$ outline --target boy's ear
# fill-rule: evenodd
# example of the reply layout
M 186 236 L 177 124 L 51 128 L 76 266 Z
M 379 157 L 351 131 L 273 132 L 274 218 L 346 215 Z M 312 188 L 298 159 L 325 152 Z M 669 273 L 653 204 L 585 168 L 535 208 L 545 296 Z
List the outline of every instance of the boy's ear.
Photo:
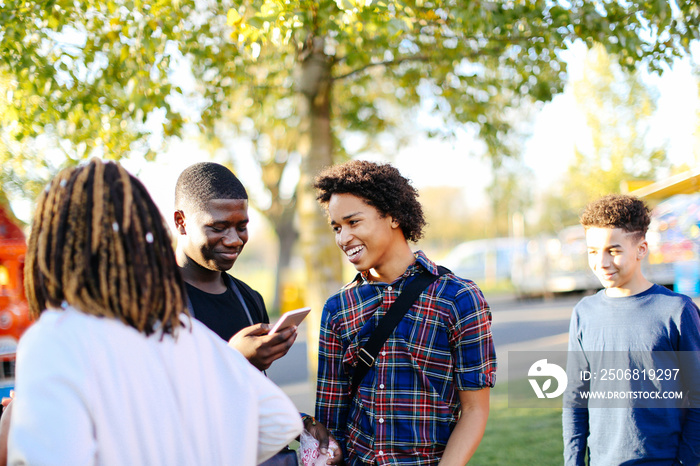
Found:
M 638 243 L 637 248 L 637 254 L 638 260 L 642 260 L 648 253 L 648 244 L 646 239 L 644 238 Z
M 186 234 L 185 225 L 186 227 L 185 216 L 184 212 L 180 210 L 176 210 L 174 213 L 174 220 L 176 228 L 179 234 L 183 235 Z

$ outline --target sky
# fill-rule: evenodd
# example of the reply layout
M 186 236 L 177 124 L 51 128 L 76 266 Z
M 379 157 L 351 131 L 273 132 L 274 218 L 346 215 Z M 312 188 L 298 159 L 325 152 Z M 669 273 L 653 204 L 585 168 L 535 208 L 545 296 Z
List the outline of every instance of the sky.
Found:
M 648 82 L 658 93 L 657 110 L 653 120 L 651 137 L 655 141 L 668 140 L 668 157 L 676 165 L 685 163 L 692 166 L 698 164 L 697 155 L 693 153 L 693 145 L 700 123 L 698 118 L 700 110 L 699 87 L 698 78 L 693 76 L 690 60 L 676 62 L 674 68 L 666 71 L 659 77 L 649 77 Z M 573 95 L 567 88 L 564 93 L 557 96 L 543 108 L 536 118 L 532 138 L 527 142 L 523 156 L 525 164 L 533 169 L 540 181 L 545 182 L 562 175 L 573 158 L 575 143 L 581 143 L 582 128 L 585 124 L 582 115 L 576 110 Z M 582 74 L 584 49 L 579 47 L 574 50 L 568 62 L 568 72 L 574 79 Z M 700 44 L 696 43 L 693 52 L 694 57 L 700 58 Z

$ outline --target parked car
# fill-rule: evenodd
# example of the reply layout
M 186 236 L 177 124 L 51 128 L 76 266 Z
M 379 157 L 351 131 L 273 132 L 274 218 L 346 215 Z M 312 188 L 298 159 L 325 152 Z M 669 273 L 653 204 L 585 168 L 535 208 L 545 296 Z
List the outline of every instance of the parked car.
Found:
M 488 285 L 511 280 L 513 258 L 525 250 L 527 243 L 526 238 L 494 238 L 469 241 L 460 244 L 450 251 L 440 263 L 449 269 L 458 276 L 472 280 L 481 286 Z

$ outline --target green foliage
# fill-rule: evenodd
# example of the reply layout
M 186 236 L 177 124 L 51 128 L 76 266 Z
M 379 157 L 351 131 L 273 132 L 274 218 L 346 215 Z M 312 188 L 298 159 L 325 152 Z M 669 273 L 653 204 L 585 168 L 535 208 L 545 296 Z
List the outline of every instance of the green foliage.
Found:
M 532 101 L 546 101 L 563 89 L 566 68 L 560 52 L 577 39 L 602 44 L 630 69 L 642 61 L 655 71 L 684 53 L 699 33 L 700 8 L 695 1 L 555 2 L 540 0 L 485 1 L 426 0 L 237 0 L 229 1 L 53 0 L 38 2 L 6 0 L 0 10 L 0 113 L 1 117 L 0 156 L 4 164 L 13 159 L 13 169 L 3 169 L 3 178 L 20 182 L 38 166 L 48 174 L 61 165 L 96 155 L 118 158 L 132 152 L 152 156 L 160 136 L 180 135 L 188 123 L 195 123 L 211 135 L 216 122 L 242 107 L 258 129 L 271 123 L 275 131 L 296 132 L 296 96 L 317 94 L 319 86 L 332 86 L 333 131 L 352 131 L 375 135 L 394 127 L 421 102 L 448 121 L 431 132 L 448 136 L 457 125 L 473 125 L 495 158 L 509 155 L 501 143 L 511 128 L 503 110 Z M 331 81 L 300 79 L 299 66 L 313 59 L 331 71 Z M 172 73 L 188 68 L 196 80 L 193 88 L 178 88 Z M 322 41 L 322 56 L 310 54 L 316 40 Z M 49 150 L 56 153 L 53 164 L 43 162 Z
M 0 10 L 0 24 L 4 25 L 0 38 L 0 93 L 4 98 L 0 103 L 1 132 L 0 151 L 5 179 L 17 179 L 20 185 L 28 172 L 38 165 L 45 169 L 44 179 L 56 170 L 56 166 L 73 163 L 92 155 L 119 158 L 134 150 L 153 155 L 147 144 L 149 132 L 145 127 L 147 117 L 158 108 L 165 111 L 163 130 L 166 135 L 181 133 L 183 120 L 171 108 L 167 98 L 180 91 L 171 84 L 169 77 L 171 55 L 167 47 L 169 41 L 190 39 L 197 28 L 193 22 L 194 2 L 172 4 L 168 1 L 145 2 L 135 1 L 78 2 L 63 0 L 37 2 L 7 0 Z M 60 152 L 57 164 L 42 163 L 48 152 Z M 15 165 L 8 170 L 6 164 L 10 161 Z
M 563 195 L 568 201 L 570 210 L 578 211 L 593 199 L 609 193 L 620 192 L 623 181 L 640 180 L 654 180 L 659 169 L 668 166 L 665 151 L 662 147 L 651 147 L 647 138 L 655 105 L 654 97 L 642 81 L 638 73 L 626 73 L 614 63 L 602 47 L 595 47 L 587 53 L 582 77 L 571 84 L 577 106 L 583 113 L 590 136 L 585 145 L 577 148 L 574 161 L 569 169 Z
M 384 100 L 405 107 L 415 106 L 425 95 L 429 96 L 436 111 L 448 119 L 447 132 L 452 126 L 448 123 L 476 125 L 494 157 L 503 152 L 502 141 L 510 127 L 502 114 L 504 108 L 520 105 L 522 99 L 546 101 L 563 88 L 565 65 L 558 52 L 580 37 L 591 45 L 597 41 L 622 58 L 624 66 L 632 68 L 642 60 L 656 71 L 687 49 L 689 41 L 698 37 L 698 7 L 690 2 L 679 2 L 675 14 L 668 2 L 573 2 L 569 7 L 542 1 L 479 2 L 371 0 L 333 0 L 311 1 L 267 0 L 243 2 L 229 13 L 229 23 L 234 29 L 233 37 L 243 46 L 286 50 L 302 61 L 309 41 L 320 37 L 324 39 L 325 58 L 333 71 L 335 117 L 344 120 L 341 128 L 380 132 L 387 121 L 381 113 Z M 304 83 L 299 83 L 301 92 L 308 90 Z

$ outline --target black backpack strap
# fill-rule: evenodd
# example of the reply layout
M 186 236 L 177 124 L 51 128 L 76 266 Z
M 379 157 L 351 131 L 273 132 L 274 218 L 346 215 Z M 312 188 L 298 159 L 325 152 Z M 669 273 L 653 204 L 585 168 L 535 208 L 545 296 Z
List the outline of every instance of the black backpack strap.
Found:
M 354 397 L 358 387 L 372 366 L 379 351 L 394 330 L 410 308 L 424 290 L 441 276 L 450 272 L 446 267 L 438 266 L 438 276 L 427 273 L 418 273 L 411 282 L 405 285 L 404 289 L 382 318 L 366 343 L 359 349 L 357 361 L 351 379 L 351 385 L 350 398 Z
M 251 325 L 259 322 L 262 323 L 269 323 L 269 319 L 264 302 L 260 294 L 244 282 L 236 278 L 229 274 L 224 273 L 225 279 L 228 282 L 227 285 L 242 301 L 243 305 L 251 320 Z M 247 304 L 252 304 L 252 309 L 247 306 Z M 252 313 L 255 313 L 255 318 L 252 318 Z

